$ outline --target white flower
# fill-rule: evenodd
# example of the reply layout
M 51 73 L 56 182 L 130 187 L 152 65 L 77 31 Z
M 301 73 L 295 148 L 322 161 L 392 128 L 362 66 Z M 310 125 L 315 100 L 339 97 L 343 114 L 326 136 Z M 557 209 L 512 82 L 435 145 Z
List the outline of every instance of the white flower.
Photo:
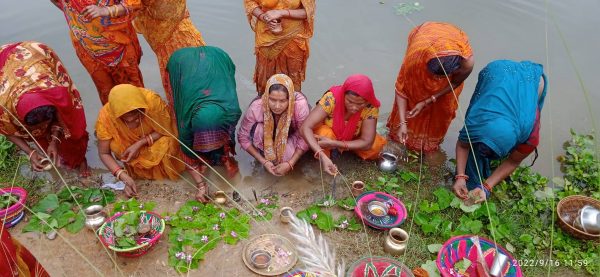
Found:
M 218 231 L 219 230 L 219 226 L 220 225 L 216 224 L 212 227 L 213 230 Z
M 319 216 L 315 213 L 314 212 L 311 216 L 312 221 L 313 220 L 316 220 L 318 217 Z
M 226 214 L 222 212 L 222 213 L 219 214 L 219 216 L 222 220 L 223 219 L 226 217 Z
M 270 204 L 270 200 L 267 198 L 261 198 L 260 202 L 263 204 L 268 205 Z
M 202 242 L 207 243 L 208 243 L 209 240 L 207 236 L 205 235 L 203 235 L 201 239 Z

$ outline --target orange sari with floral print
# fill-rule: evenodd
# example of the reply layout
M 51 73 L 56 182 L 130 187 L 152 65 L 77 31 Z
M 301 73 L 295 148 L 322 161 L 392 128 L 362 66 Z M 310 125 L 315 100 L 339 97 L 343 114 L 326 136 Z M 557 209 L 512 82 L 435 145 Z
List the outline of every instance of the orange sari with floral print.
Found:
M 52 105 L 57 109 L 58 119 L 58 125 L 51 127 L 61 129 L 63 135 L 58 151 L 63 163 L 69 167 L 73 168 L 85 161 L 85 154 L 87 150 L 88 136 L 84 111 L 80 95 L 74 84 L 59 58 L 47 45 L 32 41 L 27 41 L 0 46 L 0 134 L 15 136 L 31 141 L 32 139 L 23 127 L 23 119 L 28 111 L 42 105 Z M 43 149 L 47 149 L 51 138 L 49 132 L 35 137 L 36 141 Z
M 60 0 L 60 4 L 70 29 L 70 36 L 77 55 L 83 65 L 91 76 L 97 89 L 102 103 L 106 103 L 110 89 L 116 85 L 125 83 L 143 87 L 143 78 L 138 66 L 140 62 L 142 51 L 136 34 L 131 23 L 133 14 L 129 12 L 122 16 L 113 18 L 107 17 L 98 17 L 90 20 L 82 15 L 83 9 L 89 5 L 96 5 L 103 7 L 122 4 L 123 0 L 105 0 L 101 1 L 87 0 Z
M 172 91 L 166 66 L 169 59 L 174 52 L 182 48 L 204 46 L 206 45 L 200 32 L 191 21 L 189 12 L 186 5 L 186 0 L 125 0 L 124 5 L 129 9 L 135 12 L 134 27 L 137 32 L 142 34 L 156 55 L 157 56 L 162 82 L 171 112 L 173 115 L 173 100 Z
M 462 30 L 448 23 L 434 22 L 426 22 L 412 30 L 408 38 L 408 44 L 405 56 L 395 86 L 396 94 L 407 100 L 407 111 L 412 110 L 417 103 L 427 99 L 449 85 L 447 78 L 443 75 L 440 79 L 427 69 L 427 62 L 433 58 L 454 55 L 458 55 L 465 59 L 471 57 L 473 53 L 467 36 Z M 457 100 L 463 88 L 463 83 L 458 87 L 454 88 L 454 94 L 450 92 L 438 98 L 436 102 L 426 107 L 414 118 L 408 119 L 408 138 L 406 144 L 409 149 L 428 152 L 437 150 L 444 138 L 451 122 L 454 118 L 458 104 Z M 387 126 L 390 130 L 390 138 L 395 141 L 399 141 L 397 134 L 400 123 L 399 111 L 395 100 L 392 112 L 388 120 Z
M 267 80 L 272 76 L 279 73 L 287 75 L 293 80 L 296 91 L 301 91 L 301 84 L 305 77 L 306 66 L 309 55 L 309 40 L 313 34 L 313 30 L 315 10 L 315 0 L 244 0 L 245 8 L 248 19 L 252 29 L 255 33 L 255 47 L 256 63 L 254 75 L 254 81 L 259 94 L 263 93 Z M 251 14 L 256 7 L 263 9 L 263 12 L 274 9 L 285 9 L 290 10 L 303 8 L 306 12 L 307 18 L 302 20 L 286 18 L 282 18 L 281 22 L 283 30 L 280 34 L 274 34 L 269 30 L 268 25 Z

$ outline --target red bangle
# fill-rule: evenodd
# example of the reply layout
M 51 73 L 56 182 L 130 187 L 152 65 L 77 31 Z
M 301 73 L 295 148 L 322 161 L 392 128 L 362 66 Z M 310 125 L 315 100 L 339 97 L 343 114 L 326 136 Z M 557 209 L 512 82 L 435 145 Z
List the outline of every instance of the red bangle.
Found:
M 123 168 L 120 167 L 115 168 L 112 172 L 112 175 L 115 176 L 116 176 L 116 173 Z
M 294 169 L 292 165 L 289 161 L 286 161 L 286 162 L 290 167 L 292 171 Z
M 492 188 L 487 182 L 486 182 L 484 182 L 483 185 L 491 194 Z
M 466 180 L 465 181 L 469 180 L 469 176 L 464 174 L 458 174 L 455 176 L 455 180 L 462 179 Z
M 318 150 L 316 153 L 315 151 L 314 158 L 316 159 L 320 158 L 319 153 L 323 152 L 324 150 L 325 149 L 322 149 Z

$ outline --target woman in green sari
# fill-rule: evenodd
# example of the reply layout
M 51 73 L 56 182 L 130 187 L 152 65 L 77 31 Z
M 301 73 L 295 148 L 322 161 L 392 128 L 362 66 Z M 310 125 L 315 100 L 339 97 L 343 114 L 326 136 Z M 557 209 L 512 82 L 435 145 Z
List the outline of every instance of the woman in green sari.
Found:
M 241 111 L 238 103 L 235 79 L 235 66 L 227 53 L 217 47 L 201 46 L 180 49 L 173 53 L 167 65 L 173 94 L 174 106 L 181 145 L 188 171 L 192 176 L 198 187 L 197 200 L 203 202 L 207 202 L 208 188 L 203 176 L 208 164 L 215 165 L 224 165 L 231 179 L 238 171 L 237 163 L 233 157 L 235 153 L 235 127 L 241 115 Z

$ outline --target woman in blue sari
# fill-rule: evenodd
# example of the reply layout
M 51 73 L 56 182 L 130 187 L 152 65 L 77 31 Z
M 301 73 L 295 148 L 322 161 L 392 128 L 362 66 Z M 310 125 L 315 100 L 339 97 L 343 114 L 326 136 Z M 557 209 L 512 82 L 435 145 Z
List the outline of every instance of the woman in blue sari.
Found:
M 540 116 L 547 90 L 547 82 L 542 65 L 526 61 L 518 62 L 506 60 L 498 60 L 490 63 L 480 72 L 477 84 L 466 114 L 465 125 L 460 132 L 456 147 L 456 179 L 453 189 L 455 194 L 463 200 L 469 199 L 469 190 L 474 195 L 475 203 L 483 202 L 488 198 L 493 187 L 511 174 L 527 156 L 536 151 L 539 140 Z M 504 159 L 494 171 L 490 168 L 490 161 L 499 159 Z

